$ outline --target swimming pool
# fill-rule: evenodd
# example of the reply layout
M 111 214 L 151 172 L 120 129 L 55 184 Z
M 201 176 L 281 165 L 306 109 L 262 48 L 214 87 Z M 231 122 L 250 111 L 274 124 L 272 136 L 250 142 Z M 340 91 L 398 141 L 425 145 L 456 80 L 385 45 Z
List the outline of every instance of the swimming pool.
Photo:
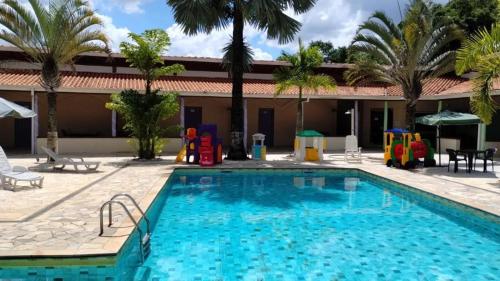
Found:
M 137 264 L 137 250 L 129 243 L 115 267 L 63 268 L 51 268 L 62 272 L 50 276 L 32 268 L 31 276 L 62 278 L 66 280 L 214 280 L 496 280 L 500 278 L 500 230 L 498 218 L 383 179 L 357 170 L 221 170 L 177 169 L 148 212 L 148 216 L 154 223 L 151 254 L 137 272 L 134 268 Z M 13 269 L 2 268 L 0 278 L 13 277 Z M 15 269 L 25 274 L 24 269 Z

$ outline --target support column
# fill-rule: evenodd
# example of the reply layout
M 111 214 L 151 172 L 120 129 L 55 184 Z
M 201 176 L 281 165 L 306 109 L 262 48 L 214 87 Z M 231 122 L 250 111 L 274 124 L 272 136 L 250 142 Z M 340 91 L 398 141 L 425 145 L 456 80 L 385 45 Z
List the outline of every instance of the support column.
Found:
M 359 111 L 358 100 L 356 100 L 355 103 L 355 118 L 354 116 L 355 124 L 355 134 L 357 138 L 358 136 L 358 143 L 359 141 Z
M 441 157 L 440 152 L 441 154 L 441 140 L 440 142 L 441 134 L 440 126 L 439 124 L 436 128 L 436 133 L 437 143 L 438 141 L 437 146 L 438 146 L 437 149 L 439 153 L 439 157 Z M 438 103 L 438 108 L 437 112 L 440 113 L 442 110 L 442 100 L 439 100 Z M 441 162 L 440 160 L 440 164 L 441 166 Z
M 388 131 L 388 101 L 384 101 L 384 114 L 383 127 L 384 133 L 387 129 Z M 386 139 L 383 135 L 383 149 L 385 148 L 386 144 Z
M 180 97 L 180 112 L 179 110 L 180 118 L 180 126 L 181 128 L 180 133 L 180 137 L 182 138 L 184 137 L 185 129 L 185 112 L 184 97 Z
M 244 130 L 243 143 L 246 150 L 248 151 L 247 143 L 248 135 L 248 116 L 247 103 L 247 99 L 244 99 L 243 102 L 243 108 L 244 126 Z
M 486 129 L 486 125 L 484 123 L 480 123 L 479 125 L 478 123 L 478 131 L 477 148 L 479 150 L 484 150 L 485 148 Z
M 32 109 L 37 115 L 31 119 L 31 153 L 36 155 L 37 151 L 37 145 L 38 131 L 39 123 L 38 125 L 39 120 L 38 113 L 38 97 L 35 92 L 34 89 L 31 89 L 31 107 Z
M 112 110 L 111 119 L 111 133 L 112 137 L 116 137 L 117 135 L 117 128 L 116 124 L 117 118 L 117 114 L 115 110 Z
M 351 113 L 349 113 L 351 121 L 350 131 L 350 135 L 355 135 L 355 112 L 354 108 L 349 111 Z

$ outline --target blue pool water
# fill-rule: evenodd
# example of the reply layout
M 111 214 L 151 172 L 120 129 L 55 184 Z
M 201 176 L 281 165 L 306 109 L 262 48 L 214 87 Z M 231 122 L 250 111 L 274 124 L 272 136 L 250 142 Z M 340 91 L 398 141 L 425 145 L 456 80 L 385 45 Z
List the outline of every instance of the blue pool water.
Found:
M 500 230 L 498 218 L 463 208 L 430 195 L 418 194 L 409 189 L 358 171 L 309 170 L 234 170 L 230 172 L 215 170 L 177 170 L 171 177 L 166 187 L 149 211 L 148 216 L 155 223 L 152 238 L 152 253 L 138 271 L 134 272 L 136 250 L 131 246 L 135 240 L 131 240 L 118 265 L 111 267 L 90 268 L 50 269 L 62 272 L 50 276 L 45 269 L 31 269 L 40 280 L 99 280 L 183 280 L 409 280 L 500 280 Z M 13 270 L 0 268 L 0 279 L 13 275 Z M 16 269 L 26 275 L 26 270 Z M 126 256 L 131 261 L 124 262 Z
M 186 172 L 181 171 L 172 178 L 170 192 L 158 219 L 152 239 L 153 251 L 145 265 L 151 268 L 150 280 L 494 280 L 500 278 L 500 239 L 493 226 L 479 222 L 477 227 L 469 221 L 457 220 L 452 212 L 446 213 L 446 208 L 433 208 L 432 204 L 418 204 L 418 197 L 381 181 L 354 173 L 316 172 L 312 174 L 295 171 L 214 173 Z

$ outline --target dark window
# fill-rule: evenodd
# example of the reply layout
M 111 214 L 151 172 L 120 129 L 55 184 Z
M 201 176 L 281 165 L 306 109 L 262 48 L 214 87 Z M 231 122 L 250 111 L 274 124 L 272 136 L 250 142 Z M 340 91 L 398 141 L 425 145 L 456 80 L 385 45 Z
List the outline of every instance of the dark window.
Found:
M 370 139 L 370 143 L 373 144 L 382 145 L 383 143 L 384 120 L 384 110 L 372 110 L 371 112 L 371 116 Z M 393 126 L 393 114 L 392 109 L 388 109 L 388 129 L 391 129 Z
M 486 141 L 495 142 L 500 141 L 500 111 L 497 111 L 493 118 L 492 122 L 491 124 L 487 126 L 486 133 Z
M 187 128 L 196 128 L 197 130 L 198 126 L 202 123 L 202 108 L 200 107 L 185 107 L 184 112 L 184 129 L 186 133 Z
M 337 119 L 337 133 L 336 131 L 337 136 L 345 136 L 350 135 L 351 131 L 351 118 L 350 114 L 346 114 L 346 111 L 347 112 L 354 108 L 354 101 L 344 100 L 339 100 L 338 102 Z
M 259 133 L 266 135 L 265 140 L 265 145 L 271 148 L 274 144 L 274 109 L 270 108 L 260 108 L 259 111 L 258 127 Z
M 18 149 L 29 150 L 31 147 L 31 121 L 33 121 L 29 118 L 25 118 L 27 119 L 15 119 L 14 130 L 15 128 L 14 138 L 15 136 L 15 147 Z M 31 103 L 27 102 L 15 102 L 18 104 L 22 106 L 27 108 L 31 108 Z

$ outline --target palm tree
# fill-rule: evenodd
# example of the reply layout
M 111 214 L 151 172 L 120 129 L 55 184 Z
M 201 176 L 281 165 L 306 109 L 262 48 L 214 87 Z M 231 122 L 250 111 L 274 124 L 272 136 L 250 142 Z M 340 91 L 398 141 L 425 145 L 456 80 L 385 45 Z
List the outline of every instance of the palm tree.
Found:
M 269 39 L 278 39 L 279 43 L 285 43 L 293 40 L 294 34 L 300 29 L 301 24 L 284 13 L 290 7 L 297 13 L 304 13 L 315 4 L 316 0 L 223 0 L 204 1 L 182 0 L 167 0 L 167 3 L 173 8 L 175 21 L 180 24 L 186 34 L 193 35 L 200 33 L 209 33 L 215 29 L 220 29 L 232 25 L 233 29 L 231 41 L 225 49 L 225 57 L 229 63 L 229 72 L 232 78 L 231 137 L 231 144 L 227 159 L 238 160 L 243 160 L 247 158 L 243 142 L 243 74 L 251 60 L 250 49 L 244 40 L 243 31 L 246 23 L 266 32 Z
M 485 124 L 490 124 L 497 107 L 491 95 L 493 88 L 493 83 L 500 75 L 500 24 L 495 24 L 490 33 L 486 29 L 478 32 L 470 38 L 465 41 L 462 48 L 458 50 L 457 54 L 456 69 L 457 74 L 461 75 L 468 71 L 472 71 L 477 72 L 477 76 L 473 78 L 474 94 L 471 98 L 471 108 L 473 112 L 478 115 Z
M 351 50 L 371 59 L 362 59 L 357 61 L 354 67 L 345 73 L 345 77 L 349 84 L 380 82 L 401 86 L 406 103 L 406 127 L 414 131 L 415 122 L 416 104 L 422 93 L 423 80 L 437 77 L 453 71 L 456 52 L 450 48 L 451 44 L 462 38 L 462 31 L 456 26 L 445 22 L 441 19 L 434 16 L 432 6 L 423 0 L 413 0 L 405 13 L 403 21 L 397 26 L 384 12 L 376 12 L 365 22 L 359 28 L 352 42 Z
M 79 0 L 51 1 L 47 8 L 38 0 L 28 0 L 31 9 L 24 6 L 17 0 L 4 0 L 0 5 L 0 23 L 5 29 L 0 32 L 0 38 L 24 51 L 34 62 L 41 65 L 41 72 L 40 85 L 47 91 L 48 113 L 47 147 L 56 151 L 58 141 L 56 112 L 57 104 L 57 91 L 61 84 L 60 67 L 66 65 L 72 65 L 75 57 L 85 52 L 100 51 L 107 51 L 107 37 L 97 28 L 103 24 L 90 8 L 87 2 Z
M 318 91 L 319 88 L 324 88 L 334 90 L 335 88 L 335 83 L 330 76 L 321 74 L 315 74 L 314 70 L 323 64 L 323 55 L 321 51 L 318 47 L 312 46 L 305 48 L 303 45 L 301 40 L 299 38 L 299 51 L 295 54 L 291 54 L 283 53 L 278 59 L 289 63 L 291 66 L 282 67 L 276 70 L 274 74 L 274 78 L 277 83 L 276 88 L 276 95 L 279 95 L 293 88 L 298 90 L 298 97 L 296 121 L 296 133 L 303 130 L 303 90 L 311 90 Z

